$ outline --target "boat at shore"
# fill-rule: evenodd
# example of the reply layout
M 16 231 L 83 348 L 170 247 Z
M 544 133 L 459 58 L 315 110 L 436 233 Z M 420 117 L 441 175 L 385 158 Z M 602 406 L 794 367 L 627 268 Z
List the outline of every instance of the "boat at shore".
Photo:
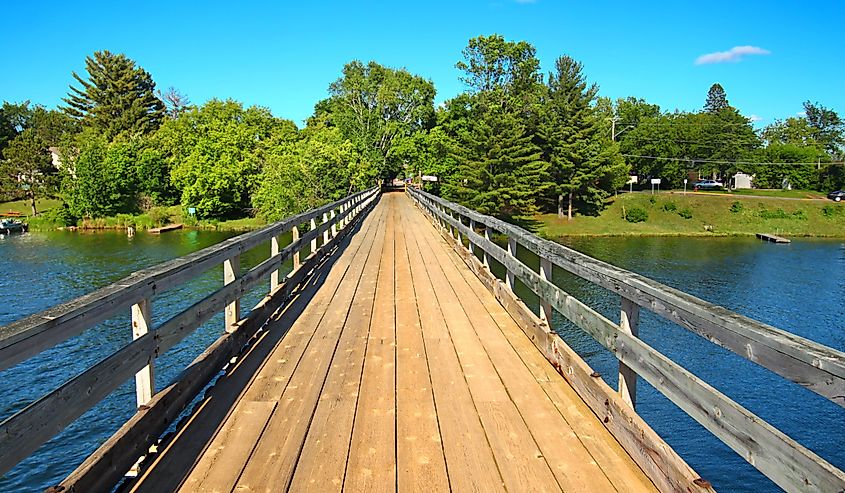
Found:
M 15 219 L 3 218 L 5 219 L 0 219 L 0 234 L 7 235 L 26 232 L 29 229 L 27 224 Z

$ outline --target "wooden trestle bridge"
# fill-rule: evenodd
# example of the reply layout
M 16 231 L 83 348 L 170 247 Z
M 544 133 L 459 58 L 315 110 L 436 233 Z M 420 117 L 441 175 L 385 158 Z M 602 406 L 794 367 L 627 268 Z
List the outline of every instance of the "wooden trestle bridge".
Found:
M 535 236 L 519 228 L 413 189 L 399 194 L 372 189 L 178 259 L 146 269 L 112 285 L 0 329 L 0 370 L 17 364 L 113 316 L 131 310 L 133 342 L 0 424 L 0 474 L 4 473 L 134 375 L 139 408 L 136 414 L 52 491 L 150 491 L 458 491 L 687 491 L 713 491 L 709 482 L 699 477 L 635 412 L 637 376 L 647 381 L 786 491 L 845 491 L 845 474 L 637 338 L 641 306 L 845 407 L 845 354 L 776 329 Z M 225 332 L 163 390 L 153 388 L 155 358 L 221 311 L 225 311 Z M 583 329 L 619 358 L 619 389 L 611 389 L 548 325 L 555 310 Z M 188 309 L 154 327 L 150 309 L 155 296 L 223 263 L 224 286 Z M 553 268 L 570 272 L 621 295 L 620 321 L 611 321 L 569 295 L 554 282 Z M 241 274 L 238 260 L 244 251 L 269 243 L 272 257 Z M 242 317 L 239 298 L 270 277 L 270 294 Z M 531 311 L 512 291 L 517 278 L 541 298 L 539 314 Z M 539 268 L 524 265 L 515 255 L 518 248 L 531 250 L 541 258 Z M 162 435 L 199 394 L 203 397 L 164 439 Z M 489 270 L 494 261 L 507 272 L 500 281 Z M 281 276 L 278 269 L 292 257 L 293 271 Z M 292 231 L 292 242 L 282 248 L 279 236 Z M 504 249 L 493 241 L 493 234 L 508 244 Z

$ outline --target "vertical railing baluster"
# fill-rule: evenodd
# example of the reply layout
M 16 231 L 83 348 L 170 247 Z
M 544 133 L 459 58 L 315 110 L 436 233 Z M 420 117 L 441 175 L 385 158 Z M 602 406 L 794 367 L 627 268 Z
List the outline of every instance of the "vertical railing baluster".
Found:
M 468 247 L 470 252 L 474 257 L 475 253 L 475 245 L 473 241 L 471 240 L 469 234 L 468 237 Z M 474 233 L 475 232 L 476 224 L 474 220 L 475 219 L 470 218 L 469 225 L 470 230 Z
M 507 249 L 507 253 L 516 261 L 516 254 L 517 244 L 516 240 L 513 236 L 509 236 L 508 241 Z M 515 274 L 512 270 L 508 268 L 506 274 L 506 283 L 508 287 L 513 292 L 515 288 Z
M 323 232 L 323 245 L 327 244 L 328 243 L 330 238 L 329 237 L 330 233 L 329 229 L 325 229 Z M 324 212 L 322 218 L 322 223 L 323 225 L 327 223 L 328 221 L 328 214 Z
M 311 254 L 315 253 L 317 249 L 317 244 L 318 240 L 316 234 L 313 239 L 311 241 Z M 316 218 L 312 218 L 310 221 L 310 231 L 314 231 L 317 229 L 316 222 Z
M 293 263 L 293 267 L 292 271 L 295 272 L 301 267 L 301 262 L 300 253 L 301 249 L 297 248 L 292 254 Z M 300 231 L 298 226 L 293 226 L 291 231 L 292 235 L 292 239 L 291 242 L 294 243 L 300 240 Z
M 278 268 L 277 270 L 272 271 L 270 275 L 270 292 L 272 293 L 278 287 L 279 283 L 279 277 L 280 273 Z M 280 252 L 280 240 L 279 236 L 273 236 L 271 239 L 271 257 L 277 256 Z
M 491 268 L 490 260 L 490 256 L 486 248 L 483 251 L 483 265 L 489 269 Z M 490 242 L 492 241 L 492 229 L 488 226 L 485 225 L 484 232 L 484 236 L 487 241 Z
M 237 298 L 225 307 L 225 331 L 232 332 L 240 317 L 240 297 L 235 297 Z M 224 269 L 224 284 L 227 285 L 235 281 L 240 273 L 240 255 L 237 255 L 225 260 L 223 265 Z
M 629 404 L 632 408 L 636 408 L 636 395 L 637 373 L 620 361 L 619 364 L 619 392 L 622 399 Z M 639 305 L 627 298 L 623 297 L 621 301 L 620 330 L 638 338 L 639 310 Z
M 540 297 L 540 318 L 544 321 L 551 327 L 552 325 L 552 317 L 553 311 L 550 302 Z M 553 283 L 552 276 L 553 269 L 551 261 L 542 257 L 540 259 L 540 275 L 542 279 L 546 280 L 550 283 Z
M 147 299 L 142 299 L 131 307 L 131 319 L 133 340 L 137 339 L 147 334 L 152 326 L 151 313 L 151 300 Z M 136 402 L 139 407 L 148 404 L 154 393 L 154 356 L 151 356 L 148 365 L 135 374 L 136 392 Z
M 336 216 L 335 210 L 333 208 L 330 212 L 330 220 L 332 221 L 331 230 L 331 238 L 332 238 L 336 237 L 337 233 L 337 228 L 336 223 L 334 220 Z

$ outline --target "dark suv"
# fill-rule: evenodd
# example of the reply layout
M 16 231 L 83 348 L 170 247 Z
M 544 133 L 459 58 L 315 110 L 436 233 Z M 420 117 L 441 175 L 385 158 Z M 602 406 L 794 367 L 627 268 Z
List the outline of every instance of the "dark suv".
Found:
M 831 192 L 826 196 L 830 199 L 838 202 L 843 200 L 844 198 L 845 200 L 845 191 L 841 190 Z

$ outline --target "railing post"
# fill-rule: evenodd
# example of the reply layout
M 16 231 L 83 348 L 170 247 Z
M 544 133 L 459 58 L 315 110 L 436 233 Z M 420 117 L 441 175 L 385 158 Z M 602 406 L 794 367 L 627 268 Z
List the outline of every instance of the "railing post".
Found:
M 489 269 L 490 269 L 490 256 L 485 248 L 483 250 L 483 265 Z M 492 241 L 492 229 L 488 226 L 485 225 L 484 234 L 485 239 L 489 242 Z
M 329 242 L 330 236 L 329 238 L 330 233 L 328 229 L 326 229 L 323 233 L 323 245 L 327 244 Z M 324 212 L 322 218 L 322 224 L 326 224 L 328 221 L 328 214 Z
M 620 361 L 619 366 L 619 393 L 622 399 L 626 402 L 634 409 L 636 405 L 636 395 L 637 373 Z M 638 336 L 639 310 L 639 305 L 628 299 L 623 297 L 621 303 L 620 330 L 636 337 Z
M 136 400 L 139 407 L 145 405 L 151 400 L 154 393 L 154 357 L 151 357 L 149 364 L 136 373 L 135 377 L 136 389 Z M 137 339 L 148 333 L 152 324 L 151 317 L 151 304 L 149 299 L 142 299 L 138 303 L 133 305 L 131 309 L 131 319 L 133 340 Z
M 516 258 L 516 247 L 517 243 L 515 238 L 509 235 L 507 250 L 508 254 L 514 258 Z M 507 269 L 506 276 L 506 283 L 508 288 L 512 291 L 514 291 L 515 285 L 515 273 L 509 269 Z
M 271 239 L 271 258 L 279 255 L 280 251 L 280 247 L 279 236 L 273 236 Z M 271 272 L 270 277 L 270 291 L 271 293 L 278 287 L 279 283 L 279 271 L 278 269 Z
M 240 272 L 240 255 L 237 255 L 225 260 L 223 265 L 224 269 L 224 284 L 228 285 L 236 280 Z M 225 307 L 225 329 L 228 333 L 234 330 L 234 326 L 240 318 L 240 299 L 237 298 Z
M 336 216 L 335 210 L 333 208 L 330 212 L 330 220 L 332 220 L 331 231 L 331 238 L 332 238 L 336 237 L 337 233 L 337 223 L 333 220 Z
M 475 245 L 468 235 L 468 248 L 470 252 L 474 257 L 475 254 Z M 475 219 L 470 218 L 469 225 L 470 230 L 475 233 L 476 224 L 474 220 Z
M 293 272 L 297 271 L 301 266 L 300 249 L 296 249 L 293 253 Z M 292 235 L 292 244 L 300 239 L 300 232 L 298 226 L 293 226 L 291 231 Z
M 540 300 L 540 318 L 544 321 L 551 327 L 552 325 L 552 317 L 553 311 L 550 303 L 542 298 Z M 552 284 L 552 269 L 553 269 L 551 261 L 542 257 L 540 259 L 540 277 Z
M 312 254 L 316 252 L 317 248 L 317 237 L 315 236 L 311 241 L 311 252 Z M 310 221 L 310 231 L 313 231 L 317 229 L 316 224 L 316 220 L 317 219 L 313 218 Z

